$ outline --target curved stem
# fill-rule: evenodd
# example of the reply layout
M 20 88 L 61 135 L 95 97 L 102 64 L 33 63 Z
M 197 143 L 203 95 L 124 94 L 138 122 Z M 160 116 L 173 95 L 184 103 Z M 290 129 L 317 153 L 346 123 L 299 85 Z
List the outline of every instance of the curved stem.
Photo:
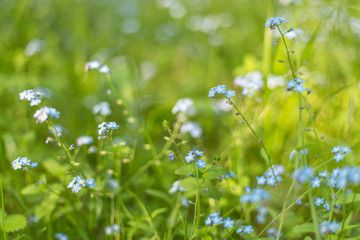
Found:
M 240 114 L 246 124 L 258 141 L 264 150 L 268 163 L 269 166 L 271 170 L 275 180 L 278 184 L 278 181 L 276 177 L 276 175 L 273 169 L 272 162 L 269 155 L 267 150 L 264 144 L 263 145 L 263 140 L 259 138 L 259 137 L 252 127 L 251 126 L 245 117 L 241 112 L 237 106 L 236 106 L 232 100 L 225 95 L 224 95 L 229 102 L 234 106 L 238 113 L 239 114 Z

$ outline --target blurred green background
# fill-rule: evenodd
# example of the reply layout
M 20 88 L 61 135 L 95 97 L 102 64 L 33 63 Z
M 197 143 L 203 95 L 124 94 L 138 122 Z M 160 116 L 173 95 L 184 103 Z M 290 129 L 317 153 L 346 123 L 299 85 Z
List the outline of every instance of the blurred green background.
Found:
M 271 45 L 279 37 L 264 27 L 265 19 L 275 16 L 285 17 L 288 22 L 280 26 L 285 31 L 290 27 L 300 29 L 295 39 L 287 39 L 291 50 L 295 52 L 291 57 L 307 86 L 315 92 L 308 97 L 319 134 L 323 136 L 323 150 L 330 158 L 330 148 L 335 145 L 351 145 L 360 139 L 360 127 L 357 122 L 359 118 L 360 42 L 360 5 L 359 1 L 291 0 L 229 0 L 223 1 L 201 0 L 106 0 L 100 1 L 86 0 L 33 0 L 0 0 L 0 7 L 0 158 L 0 171 L 4 184 L 8 212 L 18 212 L 27 200 L 17 193 L 30 179 L 14 181 L 24 175 L 11 170 L 11 161 L 20 156 L 28 156 L 39 164 L 49 158 L 56 158 L 58 149 L 45 144 L 46 137 L 50 135 L 46 127 L 36 123 L 32 116 L 35 110 L 19 99 L 19 92 L 25 89 L 48 88 L 52 93 L 46 104 L 61 112 L 60 119 L 55 121 L 67 129 L 64 139 L 71 145 L 79 135 L 97 136 L 97 121 L 90 109 L 98 102 L 109 101 L 113 114 L 106 119 L 120 123 L 119 137 L 136 149 L 134 158 L 125 175 L 129 176 L 152 158 L 146 140 L 134 124 L 129 123 L 123 107 L 116 104 L 116 96 L 106 94 L 109 87 L 103 74 L 84 71 L 85 63 L 94 60 L 108 65 L 112 73 L 112 79 L 121 96 L 128 104 L 131 112 L 146 128 L 157 150 L 161 150 L 165 142 L 162 122 L 166 119 L 172 124 L 176 118 L 170 111 L 178 100 L 185 97 L 193 99 L 197 114 L 189 119 L 200 123 L 203 132 L 201 137 L 194 139 L 184 134 L 183 139 L 189 141 L 183 147 L 185 152 L 196 146 L 205 151 L 210 160 L 219 152 L 227 160 L 223 163 L 237 174 L 239 187 L 246 186 L 267 168 L 259 153 L 259 146 L 249 130 L 230 113 L 214 111 L 214 101 L 207 97 L 208 90 L 218 84 L 225 84 L 237 92 L 236 102 L 263 139 L 275 163 L 290 167 L 287 156 L 297 145 L 298 98 L 285 90 L 285 85 L 268 88 L 267 76 L 271 74 L 283 76 L 286 81 L 291 79 L 286 61 L 284 48 L 282 44 Z M 164 156 L 158 167 L 148 171 L 132 188 L 141 196 L 143 188 L 155 188 L 166 193 L 177 178 L 172 172 L 177 168 Z M 262 91 L 251 98 L 241 95 L 241 88 L 233 85 L 234 78 L 256 70 L 263 72 L 265 84 Z M 314 136 L 311 132 L 305 138 L 314 164 L 318 163 Z M 348 161 L 355 164 L 355 153 Z M 306 117 L 303 125 L 310 126 Z

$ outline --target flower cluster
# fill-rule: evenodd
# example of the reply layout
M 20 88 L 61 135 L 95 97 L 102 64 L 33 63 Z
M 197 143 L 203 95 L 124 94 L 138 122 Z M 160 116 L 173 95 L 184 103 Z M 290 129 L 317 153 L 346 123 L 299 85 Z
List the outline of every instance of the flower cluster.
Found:
M 266 171 L 264 172 L 263 176 L 258 177 L 257 175 L 256 179 L 257 177 L 257 184 L 260 185 L 265 185 L 265 184 L 273 186 L 274 185 L 278 182 L 278 183 L 282 181 L 282 177 L 280 175 L 284 173 L 285 169 L 284 166 L 280 165 L 273 165 L 272 168 L 273 166 L 274 174 L 270 168 Z M 275 178 L 274 176 L 275 173 Z
M 241 227 L 237 229 L 236 233 L 238 233 L 242 234 L 247 233 L 249 234 L 254 231 L 252 226 L 250 225 L 244 225 L 246 226 L 241 226 Z
M 244 76 L 237 76 L 234 80 L 234 84 L 243 88 L 242 94 L 250 97 L 254 96 L 255 92 L 260 91 L 262 90 L 264 82 L 263 79 L 263 73 L 259 71 L 254 71 L 249 73 Z
M 97 70 L 101 73 L 105 73 L 106 74 L 111 73 L 108 66 L 106 65 L 102 65 L 97 61 L 92 61 L 85 64 L 85 72 L 87 72 L 91 70 Z
M 117 224 L 113 224 L 113 225 L 105 227 L 105 234 L 108 235 L 114 234 L 120 231 L 120 226 Z
M 344 158 L 346 153 L 347 154 L 351 152 L 351 151 L 350 147 L 346 146 L 342 147 L 340 146 L 337 146 L 333 147 L 333 148 L 331 152 L 334 154 L 335 154 L 334 159 L 337 162 L 342 161 Z
M 29 166 L 32 168 L 39 166 L 37 162 L 33 162 L 29 159 L 26 157 L 19 157 L 12 162 L 12 166 L 14 170 L 21 169 L 22 169 L 23 166 Z M 23 168 L 25 169 L 27 167 Z
M 227 86 L 225 85 L 219 85 L 214 88 L 211 88 L 208 93 L 208 97 L 214 98 L 216 94 L 223 94 L 228 98 L 233 97 L 231 96 L 235 96 L 235 91 L 227 90 L 226 89 Z
M 20 98 L 20 100 L 30 101 L 30 106 L 36 106 L 40 104 L 41 103 L 41 99 L 43 98 L 45 94 L 42 91 L 34 89 L 35 90 L 25 90 L 19 94 Z
M 313 176 L 314 172 L 314 170 L 309 166 L 304 167 L 298 168 L 293 172 L 292 177 L 294 179 L 299 183 L 301 184 L 306 182 Z
M 324 199 L 325 198 L 316 198 L 314 202 L 315 205 L 318 206 L 323 205 L 324 208 L 328 211 L 330 211 L 331 206 L 330 205 L 327 200 L 326 202 Z M 336 207 L 339 208 L 340 208 L 340 205 L 339 204 L 335 204 Z
M 116 122 L 112 122 L 106 123 L 108 122 L 102 122 L 102 123 L 98 125 L 99 131 L 98 129 L 98 134 L 101 135 L 103 134 L 105 136 L 111 131 L 109 130 L 114 130 L 118 128 L 119 126 Z
M 194 149 L 190 151 L 189 152 L 185 158 L 186 162 L 189 163 L 192 161 L 194 161 L 197 157 L 201 157 L 204 156 L 202 151 L 196 150 L 198 149 Z M 198 159 L 196 162 L 196 165 L 200 168 L 206 168 L 206 162 L 201 160 L 202 159 Z
M 76 141 L 77 145 L 80 146 L 87 145 L 93 143 L 93 138 L 90 136 L 81 136 L 77 138 Z
M 225 228 L 233 228 L 234 222 L 234 220 L 230 220 L 232 219 L 229 217 L 225 219 L 224 219 L 218 215 L 221 214 L 218 212 L 214 212 L 216 213 L 211 213 L 205 221 L 205 223 L 207 226 L 211 226 L 221 224 L 223 224 Z
M 245 189 L 246 193 L 247 194 L 242 195 L 240 201 L 242 203 L 248 203 L 246 202 L 254 203 L 258 203 L 260 202 L 269 200 L 271 196 L 269 192 L 261 188 L 254 188 L 251 193 L 251 189 L 248 187 Z
M 87 186 L 85 187 L 94 188 L 96 185 L 94 179 L 90 179 L 84 180 L 82 177 L 78 176 L 76 177 L 74 177 L 72 181 L 68 184 L 67 188 L 71 188 L 73 193 L 77 193 L 82 189 L 80 188 Z
M 331 185 L 332 187 L 336 187 L 340 189 L 344 189 L 347 185 L 351 184 L 351 183 L 356 185 L 360 183 L 360 167 L 356 167 L 344 166 L 344 167 L 340 169 L 338 167 L 334 169 L 333 170 L 330 176 L 327 180 L 327 185 Z M 325 173 L 322 173 L 327 177 L 327 175 L 325 171 L 324 170 Z
M 283 22 L 288 22 L 284 19 L 286 18 L 278 17 L 273 17 L 271 18 L 266 20 L 265 27 L 269 27 L 271 30 L 275 29 L 275 26 L 277 26 L 281 24 Z
M 286 83 L 287 89 L 288 91 L 293 90 L 299 93 L 302 93 L 305 89 L 307 92 L 307 94 L 314 92 L 309 89 L 304 87 L 303 84 L 305 81 L 299 78 L 295 78 L 294 80 L 290 80 L 290 81 Z
M 36 123 L 42 123 L 50 117 L 55 118 L 59 118 L 60 112 L 59 112 L 54 108 L 50 108 L 46 106 L 36 111 L 33 117 L 37 119 Z
M 335 233 L 335 231 L 341 228 L 340 223 L 336 222 L 337 221 L 333 221 L 330 223 L 329 221 L 325 221 L 320 224 L 320 232 L 323 234 L 327 234 L 331 232 L 331 233 Z

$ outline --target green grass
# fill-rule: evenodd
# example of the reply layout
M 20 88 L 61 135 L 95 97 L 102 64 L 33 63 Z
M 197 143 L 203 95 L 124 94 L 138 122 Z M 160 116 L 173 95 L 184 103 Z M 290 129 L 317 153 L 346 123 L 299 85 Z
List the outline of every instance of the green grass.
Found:
M 247 225 L 253 225 L 255 231 L 244 239 L 267 236 L 260 234 L 274 218 L 276 228 L 281 223 L 283 233 L 290 239 L 315 237 L 314 231 L 292 231 L 295 226 L 329 219 L 325 212 L 305 204 L 301 207 L 294 206 L 295 198 L 308 191 L 310 199 L 322 195 L 331 200 L 331 191 L 328 186 L 312 192 L 306 188 L 289 190 L 292 181 L 291 174 L 299 161 L 289 160 L 290 151 L 307 146 L 310 153 L 306 160 L 312 167 L 321 166 L 318 170 L 331 169 L 339 165 L 332 159 L 331 148 L 337 145 L 352 146 L 359 141 L 360 126 L 356 123 L 359 118 L 360 42 L 359 26 L 355 27 L 356 19 L 360 19 L 359 3 L 350 0 L 338 1 L 294 1 L 285 6 L 274 0 L 265 1 L 243 0 L 238 1 L 180 0 L 187 13 L 181 18 L 172 17 L 173 11 L 160 5 L 165 1 L 141 0 L 102 1 L 60 0 L 49 1 L 5 0 L 0 3 L 0 127 L 1 239 L 53 239 L 56 233 L 62 232 L 75 239 L 237 239 L 236 229 L 227 231 L 222 227 L 206 227 L 204 221 L 210 213 L 217 211 Z M 282 42 L 272 46 L 274 32 L 264 28 L 265 19 L 273 16 L 284 16 L 288 22 L 280 26 L 283 32 L 291 27 L 303 29 L 303 34 L 292 40 L 286 38 L 295 73 L 301 72 L 307 86 L 315 92 L 300 101 L 310 109 L 304 109 L 299 125 L 299 99 L 294 92 L 288 92 L 282 87 L 271 89 L 266 86 L 266 76 L 271 73 L 293 79 Z M 283 164 L 286 169 L 283 184 L 271 191 L 272 197 L 268 202 L 269 212 L 264 224 L 256 224 L 256 206 L 238 203 L 246 186 L 256 187 L 256 178 L 268 169 L 270 158 L 273 164 Z M 66 130 L 61 138 L 56 139 L 45 122 L 37 125 L 33 115 L 37 108 L 19 100 L 19 92 L 39 87 L 48 88 L 53 93 L 43 103 L 60 111 L 60 119 L 52 119 L 54 124 L 61 124 Z M 185 166 L 185 155 L 194 148 L 202 150 L 208 166 L 213 164 L 234 171 L 237 177 L 220 181 L 206 178 L 206 173 L 202 170 L 192 178 L 175 172 Z M 203 130 L 201 138 L 193 138 L 188 134 L 179 134 L 181 122 L 170 110 L 180 98 L 191 98 L 198 113 L 188 119 L 198 122 Z M 342 222 L 341 238 L 360 235 L 354 226 L 358 225 L 358 202 L 354 195 L 351 207 L 348 202 L 340 211 L 333 209 L 330 218 Z M 220 113 L 213 110 L 214 101 L 207 97 L 209 89 L 222 83 L 238 94 L 231 99 L 239 108 L 235 111 Z M 263 71 L 265 84 L 261 92 L 250 98 L 241 95 L 242 88 L 233 85 L 234 77 L 256 70 Z M 223 20 L 223 26 L 211 31 L 192 30 L 189 26 L 194 16 Z M 65 187 L 77 173 L 96 180 L 95 189 L 84 188 L 76 195 Z M 103 121 L 115 121 L 121 126 L 111 134 L 111 139 L 97 140 L 97 125 Z M 95 154 L 87 154 L 88 147 L 67 150 L 81 134 L 94 137 Z M 26 156 L 40 165 L 28 172 L 12 169 L 11 162 L 19 156 Z M 84 72 L 85 62 L 97 59 L 110 67 L 111 76 L 92 71 Z M 108 117 L 93 116 L 91 108 L 100 101 L 109 101 L 112 114 Z M 29 57 L 24 50 L 33 39 L 41 39 L 45 44 L 43 50 Z M 179 179 L 193 189 L 182 193 L 168 194 L 173 182 Z M 355 146 L 343 164 L 356 165 L 359 149 Z M 121 231 L 113 236 L 105 236 L 104 228 L 115 223 L 120 225 Z M 135 33 L 126 33 L 124 27 L 129 19 L 141 24 Z M 118 180 L 119 188 L 113 191 L 109 186 L 108 179 Z M 240 111 L 252 129 L 240 123 L 241 117 L 234 114 Z M 189 208 L 182 207 L 181 197 L 192 200 Z M 28 217 L 36 215 L 39 219 L 38 223 L 30 222 Z M 175 161 L 168 160 L 168 153 L 174 153 Z M 339 200 L 346 197 L 343 192 L 338 194 Z M 52 142 L 45 144 L 47 137 L 53 138 Z M 317 131 L 303 131 L 306 127 Z M 61 148 L 55 143 L 61 139 Z M 210 188 L 204 193 L 203 188 Z

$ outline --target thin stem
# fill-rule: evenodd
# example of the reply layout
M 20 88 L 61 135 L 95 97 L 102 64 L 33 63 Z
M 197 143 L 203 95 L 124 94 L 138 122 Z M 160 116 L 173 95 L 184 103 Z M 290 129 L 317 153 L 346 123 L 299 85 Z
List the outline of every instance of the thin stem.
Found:
M 264 144 L 263 145 L 263 140 L 259 138 L 259 137 L 252 127 L 251 126 L 245 117 L 241 112 L 237 106 L 236 106 L 232 100 L 225 95 L 224 95 L 229 102 L 234 106 L 237 111 L 241 116 L 246 124 L 258 141 L 264 150 L 268 163 L 269 166 L 271 170 L 276 182 L 278 183 L 278 181 L 276 177 L 276 175 L 273 169 L 272 162 L 269 155 L 267 150 Z
M 283 34 L 278 25 L 276 25 L 276 26 L 278 30 L 281 35 L 284 45 L 285 46 L 288 59 L 289 64 L 292 74 L 292 75 L 294 79 L 296 78 L 295 71 L 294 71 L 290 57 L 290 55 L 287 44 L 285 40 L 284 34 Z
M 195 164 L 196 168 L 196 183 L 197 181 L 196 188 L 196 192 L 195 207 L 194 214 L 193 223 L 190 235 L 190 240 L 193 239 L 193 233 L 195 228 L 195 224 L 197 220 L 198 203 L 199 199 L 199 185 L 198 170 L 198 166 L 196 165 Z
M 71 155 L 71 154 L 68 153 L 68 151 L 65 146 L 61 139 L 58 137 L 58 133 L 55 126 L 52 122 L 52 121 L 48 119 L 47 122 L 48 123 L 53 134 L 56 139 L 60 145 L 62 149 L 65 154 L 66 157 L 74 171 L 78 173 L 80 175 L 84 175 L 81 169 L 79 170 L 73 165 L 74 161 Z
M 5 206 L 3 193 L 2 180 L 0 177 L 0 192 L 1 196 L 2 212 L 2 224 L 3 234 L 4 240 L 8 239 L 7 238 L 6 230 L 5 217 Z
M 257 239 L 269 228 L 269 227 L 273 225 L 273 222 L 283 215 L 284 214 L 292 207 L 296 204 L 296 201 L 291 204 L 284 210 L 278 215 L 274 218 L 272 220 L 269 224 L 265 226 L 265 228 L 254 238 Z M 301 199 L 302 198 L 308 193 L 308 189 L 307 191 L 303 193 L 303 194 L 298 197 L 299 198 Z

